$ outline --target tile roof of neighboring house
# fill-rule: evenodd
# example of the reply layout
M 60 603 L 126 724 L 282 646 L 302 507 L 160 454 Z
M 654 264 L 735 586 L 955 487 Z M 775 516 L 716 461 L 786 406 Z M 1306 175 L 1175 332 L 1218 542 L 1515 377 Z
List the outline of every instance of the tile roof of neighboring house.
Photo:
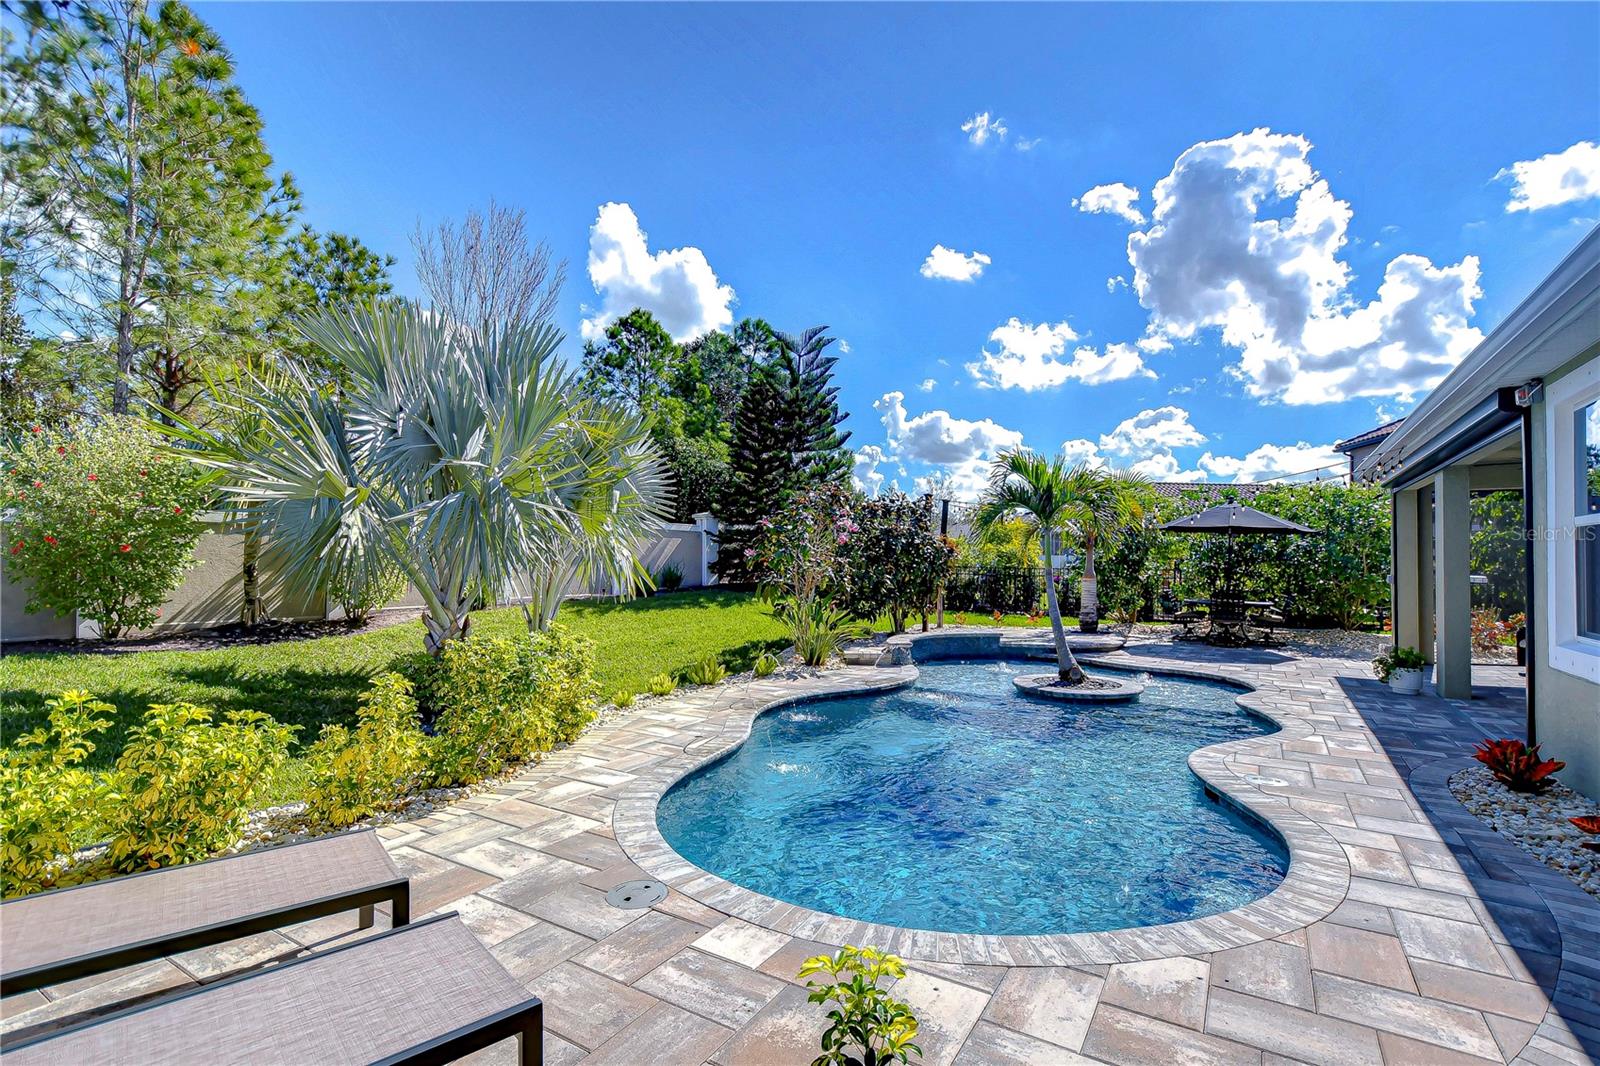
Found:
M 1382 441 L 1398 429 L 1405 420 L 1401 418 L 1379 426 L 1337 443 L 1334 447 L 1338 452 L 1347 453 L 1356 448 L 1375 444 Z
M 1204 498 L 1219 496 L 1224 489 L 1233 489 L 1240 498 L 1249 498 L 1271 486 L 1265 483 L 1220 483 L 1198 482 L 1156 482 L 1151 485 L 1158 495 L 1169 498 L 1181 498 L 1185 493 L 1192 492 L 1198 493 Z

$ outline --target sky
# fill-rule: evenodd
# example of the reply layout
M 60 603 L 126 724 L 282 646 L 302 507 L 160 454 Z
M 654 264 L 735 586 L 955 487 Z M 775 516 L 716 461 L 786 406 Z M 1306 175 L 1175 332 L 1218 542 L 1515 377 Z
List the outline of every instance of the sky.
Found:
M 1333 443 L 1403 414 L 1556 266 L 1600 216 L 1600 4 L 1244 5 L 311 4 L 197 3 L 231 50 L 278 166 L 295 174 L 313 227 L 345 232 L 394 257 L 398 291 L 417 296 L 409 233 L 496 201 L 526 210 L 528 227 L 569 264 L 559 315 L 570 360 L 615 317 L 644 305 L 681 341 L 754 315 L 790 332 L 825 324 L 837 339 L 839 393 L 862 486 L 975 493 L 995 451 L 1018 446 L 1169 480 L 1254 480 L 1338 473 Z

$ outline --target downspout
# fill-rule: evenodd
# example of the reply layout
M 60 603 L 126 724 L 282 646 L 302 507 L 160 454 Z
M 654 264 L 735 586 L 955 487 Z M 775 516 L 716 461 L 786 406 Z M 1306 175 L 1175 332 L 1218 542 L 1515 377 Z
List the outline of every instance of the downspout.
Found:
M 1531 747 L 1537 743 L 1536 715 L 1536 692 L 1537 660 L 1535 652 L 1535 601 L 1534 550 L 1536 533 L 1533 500 L 1534 481 L 1532 464 L 1533 450 L 1533 413 L 1531 405 L 1521 407 L 1521 423 L 1525 610 L 1525 679 L 1527 744 Z
M 1534 550 L 1537 534 L 1534 512 L 1533 439 L 1533 406 L 1542 396 L 1542 382 L 1536 380 L 1519 387 L 1504 387 L 1497 390 L 1497 407 L 1503 411 L 1519 413 L 1521 421 L 1521 464 L 1522 468 L 1525 616 L 1525 659 L 1526 743 L 1531 747 L 1537 743 L 1536 701 L 1537 660 L 1536 656 Z
M 1398 614 L 1397 593 L 1398 571 L 1398 538 L 1396 534 L 1398 527 L 1398 493 L 1390 490 L 1391 528 L 1390 614 L 1391 642 L 1391 650 L 1398 650 Z

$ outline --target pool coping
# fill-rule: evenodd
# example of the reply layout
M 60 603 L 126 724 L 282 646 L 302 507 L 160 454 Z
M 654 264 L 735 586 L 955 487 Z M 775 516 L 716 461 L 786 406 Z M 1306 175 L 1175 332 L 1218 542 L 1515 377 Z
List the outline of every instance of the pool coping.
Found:
M 1272 680 L 1250 681 L 1198 667 L 1148 666 L 1095 656 L 1082 657 L 1087 664 L 1219 682 L 1242 690 L 1235 702 L 1280 727 L 1278 732 L 1195 749 L 1188 758 L 1189 769 L 1217 796 L 1282 839 L 1289 853 L 1289 868 L 1282 882 L 1270 893 L 1239 908 L 1185 921 L 1096 932 L 1020 935 L 952 933 L 860 921 L 791 904 L 736 884 L 691 863 L 672 848 L 656 825 L 659 800 L 678 780 L 726 756 L 748 738 L 756 718 L 778 709 L 820 699 L 887 691 L 913 684 L 919 675 L 914 665 L 847 667 L 772 687 L 772 695 L 746 698 L 730 708 L 717 732 L 632 780 L 618 799 L 612 821 L 617 842 L 635 865 L 698 902 L 763 928 L 828 945 L 867 944 L 909 959 L 956 964 L 1010 966 L 1075 966 L 1142 961 L 1225 950 L 1279 937 L 1327 917 L 1346 898 L 1352 871 L 1342 846 L 1319 824 L 1256 786 L 1280 783 L 1260 775 L 1236 773 L 1225 760 L 1258 753 L 1270 759 L 1277 745 L 1316 736 L 1315 726 L 1296 712 L 1294 701 L 1273 701 Z M 1010 639 L 1000 630 L 903 634 L 889 641 L 915 658 L 925 645 L 940 658 L 967 656 L 1025 657 L 1037 642 Z

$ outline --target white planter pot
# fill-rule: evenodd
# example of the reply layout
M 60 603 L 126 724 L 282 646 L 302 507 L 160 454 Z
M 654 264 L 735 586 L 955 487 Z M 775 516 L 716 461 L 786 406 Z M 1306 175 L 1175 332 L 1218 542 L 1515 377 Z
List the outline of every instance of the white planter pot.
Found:
M 1408 695 L 1417 695 L 1422 691 L 1423 673 L 1420 669 L 1398 669 L 1391 672 L 1388 684 L 1392 691 Z

